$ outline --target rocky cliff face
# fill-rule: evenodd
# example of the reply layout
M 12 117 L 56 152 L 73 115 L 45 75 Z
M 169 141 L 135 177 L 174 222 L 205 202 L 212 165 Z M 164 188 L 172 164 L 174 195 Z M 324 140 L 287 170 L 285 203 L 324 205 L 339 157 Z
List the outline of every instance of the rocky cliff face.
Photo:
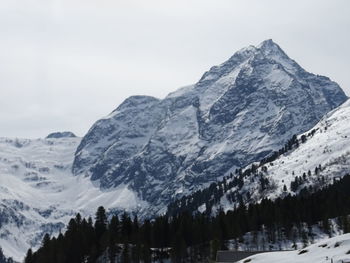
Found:
M 123 184 L 136 191 L 140 198 L 150 203 L 154 213 L 163 211 L 164 205 L 176 196 L 188 193 L 216 180 L 237 167 L 242 167 L 254 161 L 259 160 L 280 147 L 294 134 L 299 134 L 313 127 L 323 115 L 344 102 L 347 98 L 339 86 L 328 78 L 308 73 L 286 55 L 278 45 L 271 40 L 267 40 L 256 47 L 252 46 L 242 49 L 221 65 L 213 67 L 194 85 L 183 88 L 169 95 L 164 100 L 143 96 L 130 97 L 108 116 L 96 122 L 83 139 L 76 152 L 72 171 L 77 175 L 83 174 L 100 183 L 100 188 L 112 188 Z

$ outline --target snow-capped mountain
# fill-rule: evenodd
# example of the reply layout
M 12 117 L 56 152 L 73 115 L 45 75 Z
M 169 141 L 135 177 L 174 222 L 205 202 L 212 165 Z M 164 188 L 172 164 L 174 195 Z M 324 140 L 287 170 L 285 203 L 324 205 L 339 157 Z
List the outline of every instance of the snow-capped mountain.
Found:
M 338 85 L 327 78 L 308 73 L 292 60 L 270 39 L 257 46 L 242 49 L 221 65 L 211 68 L 197 83 L 170 94 L 163 100 L 145 96 L 131 96 L 108 116 L 96 122 L 86 135 L 81 139 L 68 132 L 50 134 L 46 139 L 33 140 L 0 138 L 0 245 L 6 254 L 20 261 L 29 247 L 37 247 L 44 233 L 58 233 L 72 216 L 79 212 L 84 216 L 93 216 L 98 206 L 102 205 L 109 210 L 123 210 L 136 211 L 142 216 L 149 216 L 166 211 L 167 204 L 176 197 L 190 193 L 213 182 L 235 170 L 267 156 L 285 144 L 293 135 L 302 133 L 312 128 L 324 115 L 344 102 L 347 98 Z M 330 152 L 324 156 L 342 156 L 344 148 L 340 146 L 347 137 L 338 138 L 337 127 L 345 125 L 346 115 L 335 119 L 324 134 L 319 128 L 312 137 L 296 151 L 319 136 L 333 132 L 338 144 L 333 150 L 335 155 Z M 267 176 L 274 177 L 277 195 L 283 181 L 287 185 L 289 180 L 269 167 Z M 343 111 L 349 111 L 347 102 L 326 119 Z M 308 159 L 315 158 L 315 163 L 321 162 L 319 154 L 312 156 L 305 152 Z M 333 141 L 332 137 L 324 137 L 326 145 Z M 302 168 L 294 167 L 295 175 Z M 252 183 L 249 189 L 253 190 L 257 184 Z M 315 147 L 321 145 L 315 140 Z
M 221 65 L 213 67 L 194 85 L 183 88 L 169 95 L 162 100 L 144 96 L 130 97 L 108 116 L 96 122 L 82 140 L 77 150 L 73 166 L 74 175 L 89 176 L 93 182 L 98 182 L 104 190 L 124 184 L 138 193 L 141 199 L 151 204 L 154 213 L 163 212 L 166 204 L 176 196 L 187 194 L 218 179 L 233 170 L 265 157 L 282 146 L 294 134 L 299 134 L 311 128 L 327 113 L 345 101 L 346 96 L 339 86 L 326 77 L 315 75 L 307 72 L 285 54 L 279 46 L 271 40 L 266 40 L 256 47 L 252 46 L 242 49 Z
M 39 139 L 33 140 L 0 138 L 0 246 L 4 251 L 5 255 L 10 256 L 17 260 L 22 260 L 28 247 L 38 247 L 45 233 L 57 234 L 60 230 L 64 231 L 69 219 L 75 216 L 78 211 L 85 216 L 93 216 L 98 206 L 102 205 L 107 208 L 136 210 L 142 203 L 133 192 L 123 185 L 103 192 L 87 178 L 73 176 L 71 170 L 74 154 L 81 139 L 69 136 L 56 139 Z

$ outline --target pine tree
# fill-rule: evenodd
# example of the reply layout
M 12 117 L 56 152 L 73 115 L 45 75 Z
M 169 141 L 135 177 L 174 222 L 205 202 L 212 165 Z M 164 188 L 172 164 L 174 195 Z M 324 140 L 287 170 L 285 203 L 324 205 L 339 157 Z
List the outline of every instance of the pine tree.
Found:
M 211 258 L 212 260 L 216 260 L 216 256 L 218 249 L 219 251 L 220 245 L 220 241 L 217 239 L 215 239 L 211 241 L 210 246 L 211 254 Z
M 100 206 L 97 211 L 96 213 L 95 220 L 95 230 L 97 239 L 99 240 L 107 229 L 107 219 L 106 212 L 103 206 Z
M 141 248 L 142 254 L 142 259 L 144 263 L 151 263 L 151 254 L 150 247 L 148 245 L 144 244 L 144 246 L 143 244 Z
M 331 228 L 330 224 L 329 219 L 325 218 L 322 221 L 322 228 L 325 233 L 329 235 L 330 238 L 331 236 Z
M 140 263 L 141 255 L 141 247 L 139 242 L 137 242 L 137 244 L 132 246 L 131 249 L 131 258 L 133 263 Z
M 111 263 L 114 263 L 116 258 L 117 251 L 117 247 L 116 244 L 112 238 L 109 239 L 108 248 L 108 257 Z
M 99 254 L 95 245 L 93 245 L 90 250 L 88 257 L 87 263 L 96 263 L 96 259 L 98 258 Z
M 120 236 L 120 224 L 118 216 L 113 216 L 109 224 L 108 229 L 109 230 L 110 238 L 116 242 L 120 241 L 119 234 Z
M 33 254 L 31 247 L 30 249 L 28 249 L 24 262 L 25 263 L 34 263 Z M 1 259 L 0 261 L 1 263 Z
M 302 236 L 303 248 L 307 247 L 309 243 L 307 232 L 303 229 L 302 230 L 301 234 Z
M 50 237 L 48 233 L 47 232 L 44 236 L 43 240 L 42 241 L 42 247 L 45 249 L 49 247 L 50 243 Z
M 285 192 L 287 192 L 287 187 L 284 183 L 283 190 Z
M 121 235 L 123 238 L 122 242 L 129 242 L 131 241 L 132 229 L 132 222 L 130 218 L 126 212 L 124 212 L 121 219 Z

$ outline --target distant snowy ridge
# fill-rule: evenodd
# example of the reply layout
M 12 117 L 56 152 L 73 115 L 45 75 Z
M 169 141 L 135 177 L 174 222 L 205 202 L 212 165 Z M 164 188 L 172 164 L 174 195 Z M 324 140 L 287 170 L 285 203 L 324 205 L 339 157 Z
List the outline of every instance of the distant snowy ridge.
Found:
M 28 247 L 37 247 L 45 233 L 56 234 L 61 230 L 63 231 L 69 219 L 75 216 L 78 211 L 84 216 L 93 216 L 98 206 L 102 205 L 117 210 L 139 210 L 144 203 L 125 185 L 121 185 L 108 191 L 101 191 L 99 187 L 92 184 L 89 178 L 72 176 L 71 170 L 74 154 L 81 138 L 68 138 L 41 139 L 33 140 L 0 138 L 0 244 L 6 256 L 11 256 L 16 260 L 22 260 Z
M 54 132 L 49 134 L 46 138 L 49 139 L 58 138 L 73 137 L 77 137 L 74 133 L 67 131 L 63 132 Z
M 347 98 L 339 86 L 328 78 L 308 73 L 293 60 L 289 58 L 281 48 L 271 40 L 266 40 L 256 47 L 252 46 L 242 49 L 221 65 L 213 67 L 194 85 L 183 88 L 171 94 L 162 100 L 145 96 L 134 96 L 129 98 L 108 116 L 96 122 L 82 140 L 77 150 L 73 166 L 73 174 L 86 176 L 99 183 L 102 188 L 106 189 L 126 183 L 142 199 L 152 204 L 152 210 L 147 213 L 163 213 L 167 204 L 176 198 L 191 193 L 216 181 L 236 168 L 243 167 L 268 155 L 282 146 L 295 134 L 303 133 L 311 128 L 327 113 L 344 102 Z

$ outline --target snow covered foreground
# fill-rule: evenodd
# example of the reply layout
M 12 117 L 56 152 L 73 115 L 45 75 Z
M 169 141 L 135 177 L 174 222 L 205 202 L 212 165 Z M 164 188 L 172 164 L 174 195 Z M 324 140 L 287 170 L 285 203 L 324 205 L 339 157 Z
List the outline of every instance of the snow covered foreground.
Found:
M 10 256 L 17 260 L 21 260 L 29 247 L 38 247 L 45 233 L 56 234 L 64 228 L 69 219 L 79 212 L 84 216 L 93 216 L 98 206 L 102 205 L 109 209 L 132 210 L 138 209 L 138 205 L 145 205 L 137 197 L 135 193 L 129 190 L 126 184 L 104 192 L 87 177 L 73 176 L 71 172 L 72 163 L 77 146 L 80 142 L 81 138 L 38 139 L 34 140 L 0 138 L 0 245 L 3 249 L 6 256 Z
M 305 248 L 294 251 L 277 252 L 273 252 L 258 254 L 242 260 L 238 262 L 245 263 L 249 262 L 254 263 L 317 263 L 343 263 L 350 262 L 350 234 L 346 234 L 321 241 Z

